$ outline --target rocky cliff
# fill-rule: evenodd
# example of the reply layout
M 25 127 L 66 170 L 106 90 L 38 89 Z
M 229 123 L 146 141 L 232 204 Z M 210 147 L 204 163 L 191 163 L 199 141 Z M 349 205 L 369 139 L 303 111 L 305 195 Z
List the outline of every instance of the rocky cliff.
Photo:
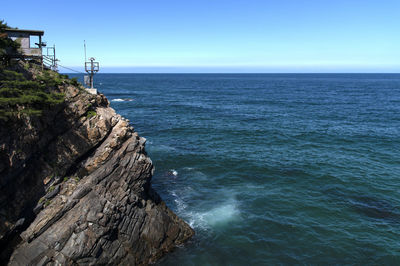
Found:
M 46 110 L 41 116 L 20 115 L 8 121 L 0 121 L 0 244 L 2 261 L 14 265 L 97 264 L 121 264 L 140 265 L 154 262 L 164 254 L 191 237 L 194 233 L 190 227 L 170 210 L 151 187 L 151 179 L 154 169 L 151 161 L 145 151 L 145 139 L 139 136 L 127 121 L 110 108 L 108 100 L 102 95 L 91 95 L 78 85 L 72 85 L 68 80 L 64 80 L 53 89 L 64 94 L 64 102 Z M 21 65 L 17 70 L 33 81 L 40 73 Z

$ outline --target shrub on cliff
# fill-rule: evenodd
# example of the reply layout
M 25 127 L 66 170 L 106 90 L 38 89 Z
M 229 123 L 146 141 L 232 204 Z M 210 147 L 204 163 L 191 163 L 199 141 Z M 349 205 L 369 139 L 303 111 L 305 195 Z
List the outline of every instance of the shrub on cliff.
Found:
M 6 29 L 10 28 L 4 21 L 0 21 L 0 64 L 3 65 L 9 65 L 11 57 L 19 54 L 18 49 L 20 47 L 19 43 L 16 42 L 9 38 L 5 32 Z
M 19 114 L 36 115 L 41 115 L 43 111 L 64 101 L 64 94 L 56 92 L 57 87 L 63 83 L 63 78 L 57 73 L 46 70 L 44 71 L 33 80 L 28 80 L 20 73 L 1 67 L 0 68 L 0 119 L 4 120 L 8 120 L 12 117 Z

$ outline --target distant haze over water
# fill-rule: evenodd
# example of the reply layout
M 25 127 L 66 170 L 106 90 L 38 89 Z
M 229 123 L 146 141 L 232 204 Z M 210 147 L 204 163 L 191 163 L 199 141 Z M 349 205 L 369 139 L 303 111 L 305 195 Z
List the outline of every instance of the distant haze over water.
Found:
M 329 65 L 301 64 L 299 65 L 283 65 L 261 66 L 236 66 L 232 65 L 228 66 L 113 66 L 104 66 L 100 65 L 100 73 L 161 73 L 159 74 L 168 73 L 190 73 L 194 74 L 199 73 L 235 73 L 239 74 L 244 73 L 294 73 L 395 73 L 400 72 L 400 65 L 376 65 L 378 64 L 371 65 L 365 64 L 359 65 L 355 64 L 351 65 Z M 83 66 L 71 66 L 72 69 L 84 72 Z M 71 71 L 60 67 L 60 72 L 65 73 L 70 73 Z

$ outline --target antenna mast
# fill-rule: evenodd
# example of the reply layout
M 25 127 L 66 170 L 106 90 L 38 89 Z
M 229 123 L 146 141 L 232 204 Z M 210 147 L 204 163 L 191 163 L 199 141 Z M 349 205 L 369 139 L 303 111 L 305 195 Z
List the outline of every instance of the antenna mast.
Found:
M 88 61 L 85 59 L 87 58 L 86 55 L 86 43 L 84 39 L 84 49 L 85 61 L 84 62 Z

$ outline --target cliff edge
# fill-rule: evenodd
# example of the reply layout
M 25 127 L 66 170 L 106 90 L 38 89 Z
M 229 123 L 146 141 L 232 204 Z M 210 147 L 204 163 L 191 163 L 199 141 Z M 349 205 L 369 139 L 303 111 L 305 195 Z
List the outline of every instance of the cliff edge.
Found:
M 145 152 L 145 139 L 139 136 L 124 118 L 114 112 L 104 95 L 90 95 L 78 84 L 54 72 L 46 70 L 47 76 L 58 80 L 48 89 L 63 95 L 64 101 L 48 108 L 39 115 L 28 115 L 21 112 L 7 120 L 0 120 L 0 239 L 1 259 L 11 265 L 98 264 L 119 264 L 140 265 L 154 262 L 164 254 L 191 237 L 195 233 L 186 223 L 169 210 L 151 186 L 151 179 L 154 168 L 150 159 Z M 44 74 L 39 70 L 21 63 L 14 67 L 16 72 L 22 73 L 25 79 L 34 81 Z

